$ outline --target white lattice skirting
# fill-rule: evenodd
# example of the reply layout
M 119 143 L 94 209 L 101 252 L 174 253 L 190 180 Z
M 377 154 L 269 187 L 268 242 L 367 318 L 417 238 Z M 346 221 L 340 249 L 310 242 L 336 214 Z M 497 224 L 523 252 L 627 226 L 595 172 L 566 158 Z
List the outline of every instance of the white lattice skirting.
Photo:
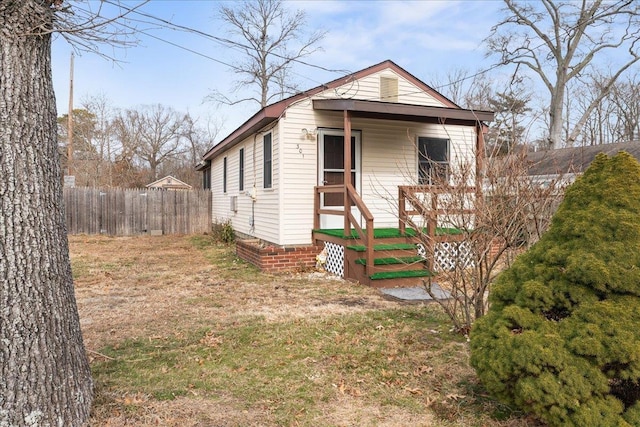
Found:
M 326 262 L 324 266 L 325 270 L 335 275 L 340 277 L 344 277 L 344 247 L 335 243 L 325 242 L 325 248 L 327 255 Z
M 444 242 L 436 245 L 435 250 L 434 268 L 438 271 L 452 271 L 456 266 L 466 268 L 474 265 L 471 254 L 470 246 L 468 242 Z M 335 243 L 325 242 L 326 261 L 324 263 L 324 269 L 330 273 L 340 277 L 344 277 L 344 247 Z M 427 255 L 424 245 L 418 243 L 417 248 L 417 254 L 425 259 Z
M 436 245 L 435 248 L 435 253 L 434 266 L 437 271 L 450 271 L 457 267 L 461 267 L 464 268 L 473 266 L 472 254 L 470 246 L 468 242 L 444 242 Z

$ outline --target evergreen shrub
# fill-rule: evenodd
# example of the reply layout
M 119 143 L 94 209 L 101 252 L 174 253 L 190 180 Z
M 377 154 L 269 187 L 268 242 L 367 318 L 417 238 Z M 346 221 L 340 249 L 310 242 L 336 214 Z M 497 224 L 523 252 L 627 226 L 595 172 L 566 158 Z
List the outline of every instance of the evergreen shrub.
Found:
M 471 363 L 487 390 L 505 403 L 536 415 L 551 426 L 640 426 L 640 165 L 630 154 L 622 152 L 612 157 L 599 155 L 581 177 L 566 191 L 565 198 L 553 218 L 550 228 L 530 250 L 519 257 L 511 267 L 499 276 L 491 291 L 489 314 L 477 320 L 471 332 Z

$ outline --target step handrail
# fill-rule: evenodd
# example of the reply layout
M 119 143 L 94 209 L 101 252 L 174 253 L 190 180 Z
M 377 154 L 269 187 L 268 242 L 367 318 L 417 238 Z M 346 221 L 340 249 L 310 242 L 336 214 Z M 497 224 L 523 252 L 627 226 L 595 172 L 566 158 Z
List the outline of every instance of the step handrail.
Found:
M 373 273 L 374 263 L 374 218 L 370 211 L 355 188 L 351 183 L 344 184 L 315 186 L 314 209 L 314 229 L 320 229 L 320 214 L 339 215 L 345 217 L 345 226 L 343 233 L 345 237 L 351 236 L 351 228 L 355 229 L 358 237 L 366 247 L 365 257 L 366 259 L 366 273 L 369 277 Z M 326 193 L 340 193 L 345 194 L 345 190 L 349 202 L 347 207 L 340 211 L 328 209 L 321 209 L 321 194 Z M 364 230 L 351 212 L 351 204 L 355 205 L 360 212 L 365 222 Z
M 349 201 L 354 203 L 364 218 L 366 223 L 365 230 L 362 229 L 360 225 L 355 219 L 351 213 L 350 205 L 345 211 L 348 212 L 348 217 L 349 221 L 344 223 L 348 226 L 344 233 L 351 233 L 351 225 L 355 229 L 362 240 L 366 248 L 366 252 L 365 256 L 366 260 L 366 272 L 367 276 L 373 275 L 374 263 L 374 218 L 370 211 L 355 188 L 350 182 L 345 185 Z

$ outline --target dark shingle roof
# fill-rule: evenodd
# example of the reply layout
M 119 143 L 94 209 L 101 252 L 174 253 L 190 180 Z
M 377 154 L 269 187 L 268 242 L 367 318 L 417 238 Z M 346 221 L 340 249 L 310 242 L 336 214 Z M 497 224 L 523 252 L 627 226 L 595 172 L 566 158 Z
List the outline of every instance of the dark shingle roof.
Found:
M 587 168 L 599 153 L 604 153 L 610 156 L 614 155 L 621 151 L 626 151 L 640 161 L 640 141 L 635 141 L 631 142 L 567 148 L 543 151 L 533 152 L 527 154 L 527 161 L 529 165 L 529 176 L 581 173 Z

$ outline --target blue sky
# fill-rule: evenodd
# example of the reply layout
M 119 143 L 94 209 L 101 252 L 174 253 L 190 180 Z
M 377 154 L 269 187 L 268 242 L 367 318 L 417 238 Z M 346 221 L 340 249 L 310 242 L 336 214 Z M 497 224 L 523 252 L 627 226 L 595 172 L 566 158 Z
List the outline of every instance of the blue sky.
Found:
M 500 15 L 501 1 L 437 1 L 433 0 L 395 1 L 290 1 L 285 4 L 290 8 L 306 10 L 308 30 L 326 30 L 327 35 L 320 45 L 323 49 L 304 60 L 329 69 L 356 71 L 389 58 L 425 82 L 441 81 L 445 74 L 455 69 L 478 70 L 492 66 L 492 59 L 485 59 L 482 42 Z M 204 121 L 210 117 L 224 126 L 217 138 L 222 138 L 256 111 L 256 104 L 245 104 L 239 107 L 217 107 L 203 100 L 214 89 L 227 93 L 236 78 L 228 67 L 220 63 L 232 63 L 240 59 L 239 53 L 202 37 L 156 26 L 140 25 L 148 35 L 140 34 L 138 46 L 124 49 L 104 47 L 103 52 L 117 59 L 118 64 L 94 54 L 84 53 L 75 57 L 74 78 L 74 99 L 76 107 L 88 96 L 104 94 L 115 108 L 128 108 L 159 103 L 183 112 L 188 111 Z M 140 9 L 148 14 L 218 36 L 228 36 L 216 14 L 221 2 L 206 0 L 152 0 Z M 69 83 L 69 60 L 72 49 L 60 36 L 53 44 L 53 72 L 59 115 L 66 113 L 68 105 Z M 307 89 L 344 75 L 297 64 L 291 74 L 300 89 Z M 202 56 L 161 41 L 151 36 L 166 40 L 207 56 Z M 128 5 L 135 5 L 135 1 L 124 1 Z

